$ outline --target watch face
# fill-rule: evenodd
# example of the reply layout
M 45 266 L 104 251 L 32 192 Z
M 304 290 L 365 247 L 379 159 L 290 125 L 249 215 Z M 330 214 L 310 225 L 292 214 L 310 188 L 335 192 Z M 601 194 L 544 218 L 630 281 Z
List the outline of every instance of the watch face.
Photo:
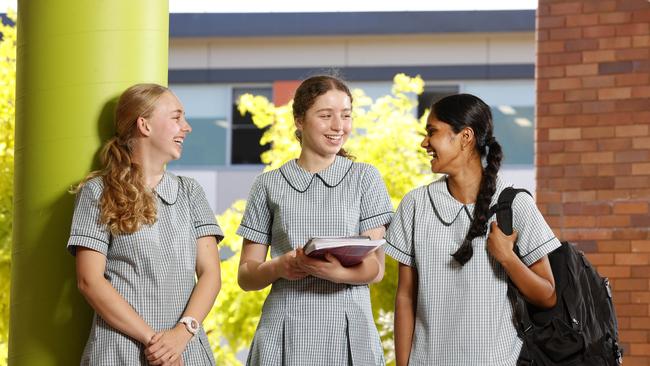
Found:
M 189 324 L 192 329 L 194 330 L 198 330 L 199 326 L 198 321 L 194 319 L 192 319 Z

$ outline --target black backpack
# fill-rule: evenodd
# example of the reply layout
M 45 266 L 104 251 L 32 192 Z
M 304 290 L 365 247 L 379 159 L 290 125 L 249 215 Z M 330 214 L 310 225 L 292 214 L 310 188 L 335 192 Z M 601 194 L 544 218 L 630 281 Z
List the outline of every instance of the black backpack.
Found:
M 518 335 L 524 342 L 517 364 L 519 366 L 543 366 L 566 365 L 613 366 L 621 364 L 623 351 L 618 342 L 617 322 L 608 279 L 600 276 L 581 251 L 569 242 L 562 242 L 562 246 L 550 253 L 548 257 L 555 280 L 557 303 L 552 309 L 540 309 L 526 302 L 514 284 L 509 280 L 508 287 L 508 294 L 514 309 L 514 320 Z M 529 191 L 508 187 L 499 196 L 497 205 L 491 207 L 491 213 L 496 213 L 499 227 L 507 235 L 512 234 L 512 203 L 517 193 Z M 514 250 L 519 254 L 516 245 Z

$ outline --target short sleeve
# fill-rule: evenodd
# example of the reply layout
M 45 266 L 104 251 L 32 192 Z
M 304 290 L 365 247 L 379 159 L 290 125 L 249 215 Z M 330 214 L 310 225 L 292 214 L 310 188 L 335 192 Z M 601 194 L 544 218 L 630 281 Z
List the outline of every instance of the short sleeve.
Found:
M 106 255 L 110 244 L 110 233 L 106 225 L 100 223 L 100 214 L 99 201 L 102 191 L 102 185 L 93 179 L 84 184 L 76 196 L 74 211 L 72 220 L 70 236 L 67 244 L 67 248 L 72 255 L 76 255 L 76 251 L 77 247 L 85 247 L 96 251 Z
M 272 214 L 268 204 L 267 193 L 262 180 L 262 176 L 258 176 L 252 186 L 246 205 L 245 211 L 240 225 L 236 233 L 244 238 L 256 243 L 270 245 L 271 239 Z
M 415 203 L 411 194 L 409 194 L 404 197 L 399 206 L 391 224 L 388 229 L 386 236 L 387 243 L 384 249 L 386 254 L 403 264 L 413 267 L 415 267 L 415 253 L 414 249 L 413 236 L 415 220 Z
M 562 245 L 546 222 L 531 196 L 527 194 L 521 193 L 516 195 L 512 205 L 513 213 L 513 227 L 518 233 L 517 245 L 519 249 L 519 253 L 522 260 L 528 267 Z
M 181 178 L 190 181 L 190 191 L 189 198 L 190 210 L 193 223 L 195 238 L 198 239 L 207 236 L 215 236 L 218 243 L 223 239 L 224 235 L 216 220 L 215 215 L 208 203 L 205 193 L 200 184 L 193 179 L 185 177 Z
M 361 196 L 360 217 L 359 231 L 362 233 L 370 229 L 386 225 L 390 223 L 393 215 L 393 210 L 390 198 L 383 180 L 379 172 L 375 167 L 369 165 L 363 179 Z

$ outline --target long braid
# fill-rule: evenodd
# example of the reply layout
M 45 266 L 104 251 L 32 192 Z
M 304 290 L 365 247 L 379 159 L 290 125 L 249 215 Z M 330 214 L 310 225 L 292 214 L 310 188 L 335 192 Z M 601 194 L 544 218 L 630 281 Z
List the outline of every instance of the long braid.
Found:
M 496 178 L 501 164 L 502 156 L 502 150 L 500 144 L 490 135 L 487 145 L 488 150 L 487 159 L 487 164 L 483 171 L 478 196 L 475 204 L 472 222 L 464 240 L 460 247 L 452 256 L 459 264 L 463 265 L 469 261 L 473 255 L 473 251 L 472 242 L 474 238 L 485 235 L 487 231 L 487 223 L 489 219 L 488 215 L 492 198 L 496 191 Z

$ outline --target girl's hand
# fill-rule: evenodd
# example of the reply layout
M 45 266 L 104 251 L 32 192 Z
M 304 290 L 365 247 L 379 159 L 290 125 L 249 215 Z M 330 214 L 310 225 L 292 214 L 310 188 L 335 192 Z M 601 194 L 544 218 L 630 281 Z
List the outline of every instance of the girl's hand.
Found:
M 180 360 L 182 365 L 182 354 L 193 335 L 187 331 L 184 324 L 178 323 L 175 327 L 169 330 L 163 331 L 155 334 L 150 341 L 145 350 L 145 355 L 150 365 L 161 365 L 165 366 L 172 365 L 178 365 Z
M 518 235 L 514 229 L 513 234 L 509 236 L 505 235 L 498 226 L 496 221 L 491 222 L 491 228 L 488 237 L 488 241 L 487 245 L 489 253 L 501 264 L 518 258 L 513 249 Z
M 289 280 L 297 280 L 305 277 L 309 274 L 301 268 L 298 262 L 297 255 L 297 249 L 292 251 L 288 252 L 278 258 L 278 261 L 276 266 L 276 270 L 279 277 Z
M 344 273 L 347 269 L 331 254 L 327 253 L 324 260 L 312 258 L 304 254 L 303 248 L 296 249 L 296 257 L 299 267 L 304 271 L 310 275 L 337 283 L 340 283 L 344 277 Z

